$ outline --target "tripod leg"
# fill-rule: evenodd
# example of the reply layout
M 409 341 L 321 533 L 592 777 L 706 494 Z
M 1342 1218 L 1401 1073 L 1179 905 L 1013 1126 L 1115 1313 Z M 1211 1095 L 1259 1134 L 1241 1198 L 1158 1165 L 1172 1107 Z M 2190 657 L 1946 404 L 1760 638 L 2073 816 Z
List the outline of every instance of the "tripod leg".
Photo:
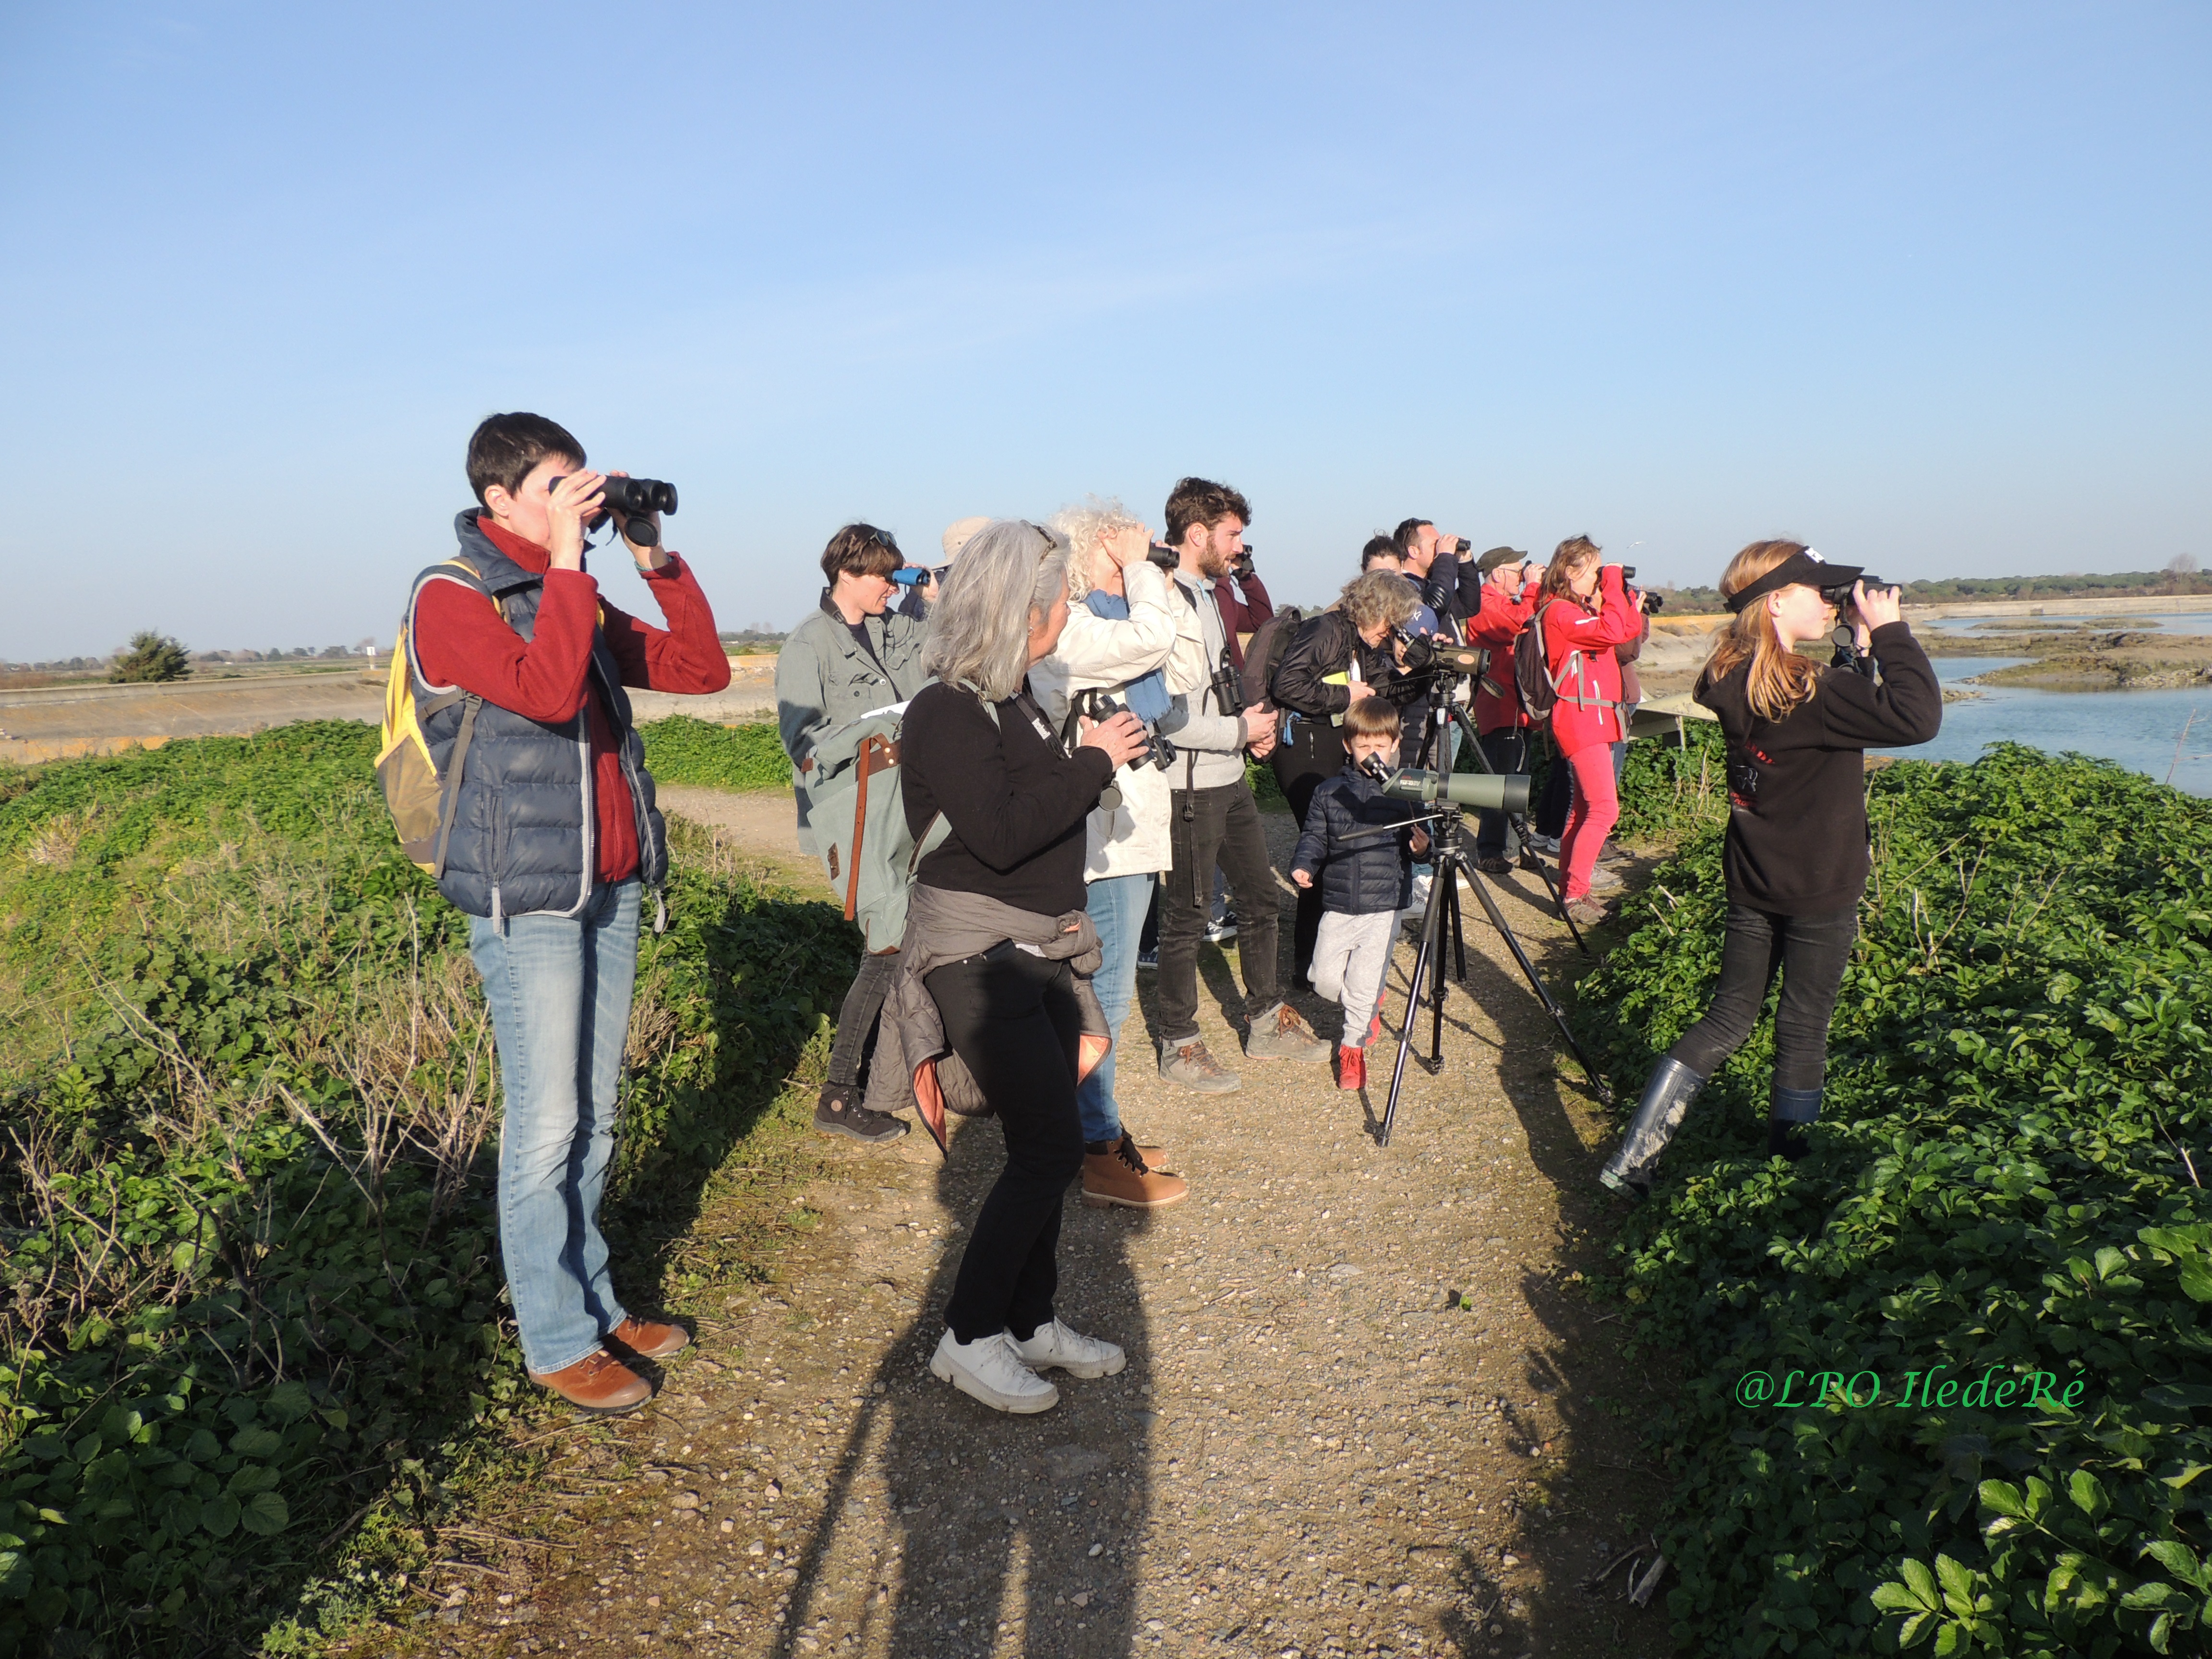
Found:
M 1589 954 L 1589 947 L 1566 907 L 1562 884 L 1553 878 L 1551 868 L 1528 846 L 1528 829 L 1524 815 L 1508 819 L 1523 848 L 1523 867 L 1533 868 L 1543 881 L 1557 913 L 1566 923 L 1576 945 L 1586 954 Z
M 1424 975 L 1429 971 L 1439 934 L 1438 892 L 1433 883 L 1424 913 L 1421 941 L 1409 980 L 1408 1002 L 1402 1026 L 1384 1113 L 1378 1135 L 1378 1146 L 1387 1146 L 1389 1143 L 1412 1044 L 1414 1022 L 1422 1000 Z
M 1611 1103 L 1611 1091 L 1581 1048 L 1564 1013 L 1545 986 L 1538 972 L 1486 887 L 1480 882 L 1470 883 L 1482 902 L 1494 927 L 1508 945 L 1516 963 L 1586 1075 L 1592 1090 L 1602 1103 Z

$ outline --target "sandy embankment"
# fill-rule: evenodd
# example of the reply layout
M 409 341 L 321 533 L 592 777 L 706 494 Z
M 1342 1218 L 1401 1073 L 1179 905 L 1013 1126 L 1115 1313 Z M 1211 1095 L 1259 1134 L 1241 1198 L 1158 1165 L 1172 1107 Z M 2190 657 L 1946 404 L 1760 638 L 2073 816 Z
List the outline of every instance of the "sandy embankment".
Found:
M 233 678 L 201 678 L 155 685 L 74 684 L 0 690 L 0 759 L 19 763 L 161 745 L 174 738 L 245 734 L 302 720 L 380 720 L 384 674 L 308 670 L 294 674 L 252 674 Z M 732 658 L 732 684 L 726 691 L 707 697 L 682 697 L 642 691 L 631 694 L 641 720 L 680 713 L 710 720 L 737 723 L 773 712 L 774 657 Z

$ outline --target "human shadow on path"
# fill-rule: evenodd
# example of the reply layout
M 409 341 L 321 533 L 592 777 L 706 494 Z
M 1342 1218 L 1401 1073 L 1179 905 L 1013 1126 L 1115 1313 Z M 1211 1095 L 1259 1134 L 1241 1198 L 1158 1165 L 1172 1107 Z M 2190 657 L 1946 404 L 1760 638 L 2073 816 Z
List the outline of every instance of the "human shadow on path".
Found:
M 945 1328 L 943 1314 L 975 1212 L 1003 1164 L 1003 1135 L 994 1122 L 958 1125 L 936 1180 L 937 1197 L 957 1222 L 907 1326 L 875 1369 L 863 1406 L 830 1472 L 820 1523 L 799 1552 L 789 1608 L 771 1650 L 780 1656 L 836 1650 L 842 1644 L 901 1658 L 946 1652 L 1117 1656 L 1134 1648 L 1134 1559 L 1152 1503 L 1148 1474 L 1152 1413 L 1140 1382 L 1149 1371 L 1149 1334 L 1127 1245 L 1146 1218 L 1131 1211 L 1088 1209 L 1071 1187 L 1063 1218 L 1057 1314 L 1073 1328 L 1120 1343 L 1130 1363 L 1119 1376 L 1088 1381 L 1051 1371 L 1060 1402 L 1037 1416 L 1010 1416 L 988 1408 L 929 1374 L 928 1361 Z M 879 1524 L 854 1498 L 858 1476 L 872 1463 L 882 1475 L 893 1513 Z

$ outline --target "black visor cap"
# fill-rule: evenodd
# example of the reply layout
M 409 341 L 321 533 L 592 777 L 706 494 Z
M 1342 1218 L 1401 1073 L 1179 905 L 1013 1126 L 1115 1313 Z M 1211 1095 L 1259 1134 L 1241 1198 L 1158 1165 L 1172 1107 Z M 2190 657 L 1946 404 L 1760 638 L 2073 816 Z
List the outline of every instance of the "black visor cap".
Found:
M 1863 576 L 1865 568 L 1832 564 L 1821 560 L 1808 550 L 1791 556 L 1770 572 L 1724 599 L 1729 611 L 1738 615 L 1753 601 L 1786 586 L 1801 584 L 1818 588 L 1850 585 Z

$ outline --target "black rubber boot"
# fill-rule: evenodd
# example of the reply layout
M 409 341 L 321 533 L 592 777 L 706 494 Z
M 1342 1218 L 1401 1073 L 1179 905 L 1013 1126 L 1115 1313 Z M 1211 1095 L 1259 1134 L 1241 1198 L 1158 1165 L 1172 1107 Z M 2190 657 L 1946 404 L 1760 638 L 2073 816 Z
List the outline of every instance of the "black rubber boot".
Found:
M 1805 1156 L 1808 1149 L 1808 1131 L 1819 1116 L 1823 1091 L 1820 1087 L 1809 1090 L 1789 1090 L 1777 1086 L 1772 1090 L 1767 1155 L 1780 1156 L 1794 1163 Z
M 1600 1172 L 1599 1180 L 1609 1188 L 1640 1198 L 1648 1195 L 1652 1175 L 1660 1157 L 1679 1127 L 1689 1106 L 1707 1080 L 1670 1056 L 1661 1060 L 1649 1077 L 1639 1106 L 1621 1144 Z

